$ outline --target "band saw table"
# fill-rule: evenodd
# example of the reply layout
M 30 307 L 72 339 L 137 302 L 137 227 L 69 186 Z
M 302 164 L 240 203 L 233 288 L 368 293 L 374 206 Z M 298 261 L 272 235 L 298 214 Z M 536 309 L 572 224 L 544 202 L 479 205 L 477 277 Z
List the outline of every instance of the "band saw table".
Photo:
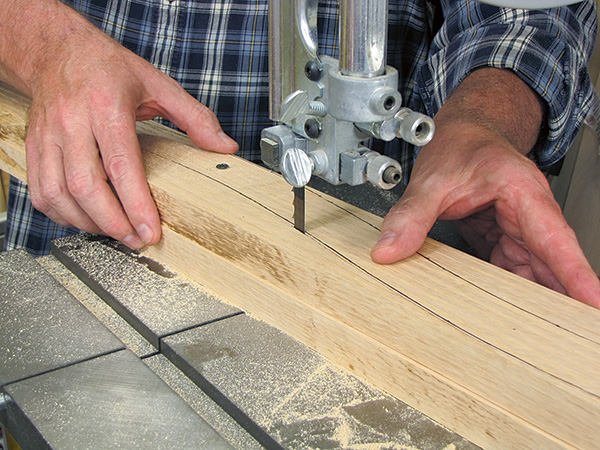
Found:
M 183 277 L 109 239 L 90 235 L 78 235 L 54 241 L 51 256 L 35 259 L 20 249 L 0 254 L 0 421 L 23 448 L 80 449 L 86 448 L 219 449 L 473 449 L 478 448 L 407 405 L 347 373 L 296 340 L 220 299 Z

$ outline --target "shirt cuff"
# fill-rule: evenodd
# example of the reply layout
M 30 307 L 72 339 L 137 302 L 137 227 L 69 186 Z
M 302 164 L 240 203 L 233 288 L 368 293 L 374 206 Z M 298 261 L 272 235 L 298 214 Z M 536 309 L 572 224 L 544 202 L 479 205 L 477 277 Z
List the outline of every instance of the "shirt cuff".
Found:
M 550 167 L 565 155 L 597 97 L 587 71 L 587 63 L 595 40 L 597 20 L 596 12 L 591 1 L 592 15 L 580 10 L 585 6 L 529 12 L 504 8 L 486 7 L 489 15 L 481 21 L 462 28 L 450 19 L 445 22 L 435 39 L 426 63 L 422 66 L 417 78 L 418 92 L 429 115 L 435 115 L 453 91 L 470 73 L 481 68 L 488 67 L 511 70 L 533 89 L 548 105 L 547 119 L 538 142 L 531 155 L 541 169 Z M 587 15 L 587 20 L 581 21 L 581 14 Z

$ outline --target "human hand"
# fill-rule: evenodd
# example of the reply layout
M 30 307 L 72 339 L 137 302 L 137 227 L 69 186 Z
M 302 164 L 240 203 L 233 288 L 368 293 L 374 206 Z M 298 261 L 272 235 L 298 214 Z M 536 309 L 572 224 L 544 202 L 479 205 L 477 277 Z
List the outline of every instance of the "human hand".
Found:
M 568 226 L 543 174 L 515 145 L 495 130 L 481 124 L 466 120 L 454 110 L 448 115 L 440 109 L 440 118 L 436 122 L 436 137 L 419 153 L 410 182 L 402 198 L 390 211 L 384 221 L 380 238 L 371 254 L 374 261 L 384 264 L 396 262 L 412 255 L 421 247 L 429 231 L 437 219 L 456 221 L 457 228 L 478 254 L 498 266 L 596 307 L 600 308 L 600 281 L 585 258 L 572 229 Z
M 456 160 L 447 151 L 442 159 L 437 155 L 436 149 L 424 148 L 415 165 L 411 181 L 400 201 L 390 210 L 382 227 L 381 240 L 372 251 L 372 257 L 377 263 L 389 264 L 412 255 L 421 247 L 429 231 L 437 219 L 456 221 L 457 228 L 479 255 L 498 266 L 594 306 L 600 307 L 600 284 L 582 252 L 573 231 L 567 224 L 544 176 L 532 162 L 501 140 L 493 137 L 472 139 L 465 143 L 465 128 L 454 132 L 462 136 L 439 136 L 445 149 L 454 145 L 452 140 L 461 142 L 461 160 Z
M 147 184 L 135 127 L 136 120 L 146 120 L 159 116 L 170 120 L 187 133 L 194 142 L 203 149 L 226 153 L 237 152 L 237 144 L 223 133 L 214 114 L 188 94 L 172 79 L 141 58 L 118 44 L 73 11 L 57 3 L 55 14 L 56 19 L 46 31 L 47 37 L 38 45 L 43 45 L 35 63 L 36 68 L 25 84 L 32 98 L 26 141 L 28 176 L 28 184 L 34 206 L 60 225 L 73 226 L 85 231 L 106 234 L 136 249 L 157 243 L 161 234 L 159 216 Z

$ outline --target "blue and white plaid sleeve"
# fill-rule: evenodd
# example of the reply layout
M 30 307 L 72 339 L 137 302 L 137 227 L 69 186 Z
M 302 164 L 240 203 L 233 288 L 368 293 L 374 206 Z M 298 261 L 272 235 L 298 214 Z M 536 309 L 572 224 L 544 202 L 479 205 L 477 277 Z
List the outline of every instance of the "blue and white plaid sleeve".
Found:
M 587 63 L 595 43 L 597 24 L 596 1 L 589 0 L 567 7 L 529 11 L 521 9 L 498 8 L 471 0 L 441 0 L 445 21 L 431 46 L 428 59 L 422 67 L 418 76 L 419 93 L 429 114 L 435 114 L 453 91 L 469 74 L 480 68 L 491 67 L 511 70 L 530 86 L 548 104 L 547 135 L 534 150 L 533 157 L 541 169 L 548 168 L 564 156 L 597 96 L 587 74 Z
M 6 232 L 4 250 L 11 250 L 17 248 L 24 248 L 34 256 L 42 256 L 48 254 L 50 250 L 50 244 L 52 240 L 78 233 L 79 229 L 60 226 L 34 208 L 27 190 L 27 185 L 12 176 L 10 180 L 7 214 Z

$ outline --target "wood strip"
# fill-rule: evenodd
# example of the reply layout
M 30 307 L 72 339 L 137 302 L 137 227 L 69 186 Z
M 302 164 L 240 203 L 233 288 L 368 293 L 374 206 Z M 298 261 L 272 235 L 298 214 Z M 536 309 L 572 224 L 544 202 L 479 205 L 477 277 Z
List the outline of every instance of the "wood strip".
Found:
M 380 219 L 314 191 L 307 191 L 307 235 L 302 235 L 291 226 L 291 189 L 279 176 L 236 157 L 207 153 L 190 147 L 186 137 L 153 124 L 141 124 L 139 129 L 149 183 L 163 219 L 164 238 L 147 253 L 217 293 L 239 307 L 277 327 L 378 386 L 419 409 L 479 445 L 496 448 L 595 448 L 599 440 L 600 396 L 600 312 L 430 240 L 418 255 L 392 266 L 378 266 L 369 259 L 369 250 L 377 238 Z M 8 106 L 1 106 L 3 126 L 24 127 L 20 113 L 7 114 Z M 1 142 L 5 160 L 19 161 L 18 146 Z
M 8 199 L 9 182 L 10 178 L 10 174 L 6 172 L 0 172 L 0 175 L 2 179 L 2 182 L 5 194 L 6 200 Z
M 546 320 L 555 325 L 581 335 L 596 342 L 600 342 L 600 327 L 596 316 L 587 314 L 590 308 L 570 299 L 574 306 L 567 311 L 560 307 L 565 303 L 565 296 L 533 283 L 523 283 L 523 279 L 464 253 L 432 240 L 428 239 L 419 254 L 445 270 L 452 272 L 456 276 L 501 299 L 516 299 L 521 307 L 530 312 L 535 311 Z M 154 123 L 143 123 L 138 126 L 140 137 L 147 151 L 151 150 L 214 179 L 251 198 L 259 198 L 262 205 L 292 223 L 291 189 L 278 175 L 254 165 L 251 170 L 246 170 L 249 162 L 235 159 L 235 163 L 219 154 L 208 154 L 200 158 L 186 147 L 193 144 L 186 137 L 169 129 L 157 129 Z M 377 237 L 364 225 L 360 232 L 355 228 L 358 222 L 346 220 L 348 214 L 378 230 L 382 222 L 381 218 L 346 203 L 313 190 L 307 189 L 307 230 L 331 245 L 338 246 L 348 242 L 348 236 L 362 236 L 361 241 L 351 241 L 350 248 L 362 255 L 369 252 Z M 157 135 L 186 145 L 182 146 L 160 145 L 154 140 Z M 228 170 L 217 169 L 218 164 L 226 162 L 230 166 Z M 520 289 L 514 289 L 516 283 Z
M 257 286 L 255 277 L 243 271 L 235 271 L 227 261 L 214 258 L 214 254 L 168 228 L 164 228 L 166 238 L 150 253 L 167 264 L 184 272 L 182 261 L 187 261 L 190 267 L 196 267 L 187 274 L 197 280 L 215 279 L 207 283 L 235 304 L 242 305 L 249 313 L 276 326 L 355 374 L 425 413 L 439 422 L 485 448 L 559 449 L 572 447 L 539 430 L 507 411 L 499 410 L 497 405 L 456 383 L 426 366 L 363 334 L 314 308 L 298 302 L 295 298 L 268 284 Z M 234 286 L 230 282 L 233 270 L 236 282 Z M 472 370 L 465 364 L 464 371 Z M 215 272 L 222 276 L 215 277 Z

